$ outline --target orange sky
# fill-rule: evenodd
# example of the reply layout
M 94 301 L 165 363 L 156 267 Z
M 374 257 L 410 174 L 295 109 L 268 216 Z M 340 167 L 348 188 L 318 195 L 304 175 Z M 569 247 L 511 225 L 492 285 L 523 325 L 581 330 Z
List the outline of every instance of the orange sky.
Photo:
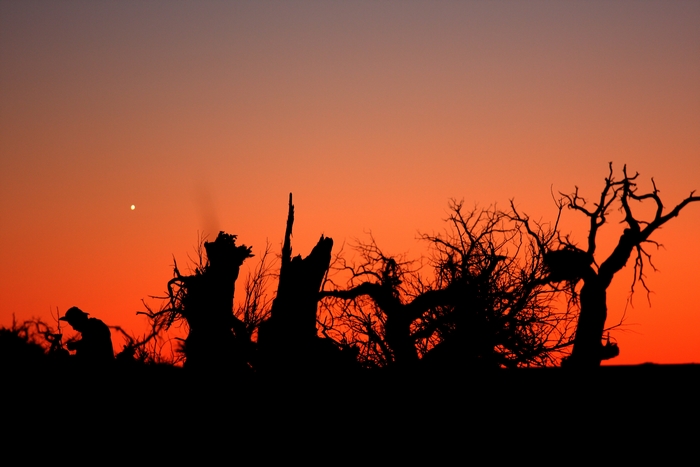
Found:
M 138 333 L 145 331 L 144 321 L 134 315 L 144 297 L 162 293 L 172 273 L 172 255 L 184 264 L 200 232 L 228 231 L 259 253 L 268 239 L 277 248 L 282 241 L 288 193 L 293 191 L 297 210 L 293 251 L 306 254 L 322 233 L 348 244 L 371 230 L 384 251 L 419 256 L 423 250 L 415 235 L 441 230 L 450 197 L 485 206 L 514 198 L 519 208 L 536 218 L 552 219 L 556 212 L 549 190 L 570 192 L 576 184 L 590 197 L 599 194 L 609 161 L 655 179 L 668 206 L 700 188 L 700 7 L 698 2 L 197 2 L 1 2 L 0 15 L 0 325 L 37 316 L 50 321 L 49 310 L 76 305 L 98 317 Z M 623 351 L 615 363 L 700 362 L 700 323 L 698 281 L 700 205 L 691 205 L 657 233 L 666 248 L 653 255 L 659 272 L 649 275 L 653 307 L 638 293 L 621 330 L 613 334 Z M 609 296 L 610 325 L 622 315 L 631 278 L 627 267 L 614 282 Z M 586 235 L 580 217 L 568 212 L 563 225 L 582 241 Z M 613 235 L 616 225 L 600 235 Z

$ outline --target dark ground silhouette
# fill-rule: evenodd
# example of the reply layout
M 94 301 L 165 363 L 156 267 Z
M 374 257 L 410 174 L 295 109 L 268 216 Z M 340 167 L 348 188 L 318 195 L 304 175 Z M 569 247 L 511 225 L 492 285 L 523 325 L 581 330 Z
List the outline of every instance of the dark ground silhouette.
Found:
M 81 333 L 81 339 L 64 342 L 61 332 L 37 320 L 0 328 L 0 370 L 8 399 L 27 405 L 34 398 L 60 401 L 87 418 L 91 412 L 85 400 L 93 395 L 131 414 L 140 411 L 155 413 L 177 406 L 241 420 L 293 410 L 295 417 L 335 413 L 337 417 L 378 417 L 371 425 L 394 424 L 412 413 L 415 423 L 443 422 L 458 417 L 493 428 L 502 420 L 521 420 L 525 417 L 566 417 L 566 411 L 594 407 L 602 430 L 608 429 L 605 413 L 650 413 L 660 417 L 670 411 L 697 411 L 696 381 L 700 380 L 699 365 L 649 365 L 600 367 L 601 360 L 615 356 L 619 350 L 611 341 L 604 342 L 607 285 L 635 252 L 635 281 L 643 281 L 642 269 L 649 258 L 643 247 L 653 232 L 700 198 L 692 194 L 666 213 L 657 190 L 641 194 L 636 191 L 636 175 L 615 180 L 611 167 L 598 203 L 589 209 L 578 193 L 563 195 L 558 205 L 581 212 L 591 218 L 587 249 L 578 248 L 557 230 L 557 224 L 536 224 L 523 213 L 493 209 L 465 211 L 460 202 L 451 203 L 450 229 L 439 235 L 423 237 L 430 246 L 431 277 L 403 257 L 384 254 L 374 241 L 358 244 L 359 259 L 351 261 L 333 252 L 333 240 L 323 235 L 307 257 L 291 255 L 294 207 L 290 198 L 276 293 L 266 300 L 263 285 L 271 268 L 262 264 L 244 286 L 245 306 L 234 308 L 235 286 L 241 265 L 252 256 L 250 247 L 236 244 L 236 236 L 221 232 L 213 242 L 204 242 L 199 264 L 192 275 L 181 275 L 176 264 L 161 309 L 143 312 L 151 319 L 152 330 L 140 339 L 127 335 L 127 344 L 114 358 L 107 325 L 74 307 L 61 318 Z M 599 264 L 595 258 L 596 237 L 613 203 L 620 203 L 627 227 L 612 254 Z M 184 322 L 189 332 L 181 349 L 184 365 L 165 361 L 149 343 L 164 339 L 174 322 Z M 644 222 L 633 215 L 630 201 L 655 203 L 654 218 Z M 557 311 L 552 301 L 558 294 L 567 294 L 569 308 Z

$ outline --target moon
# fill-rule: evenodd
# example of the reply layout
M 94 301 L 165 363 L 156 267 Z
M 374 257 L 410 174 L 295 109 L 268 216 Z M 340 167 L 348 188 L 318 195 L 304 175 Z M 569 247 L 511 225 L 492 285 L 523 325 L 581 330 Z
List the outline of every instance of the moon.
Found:
M 132 211 L 135 210 L 136 206 L 135 208 L 135 205 L 132 204 L 130 207 L 130 208 Z

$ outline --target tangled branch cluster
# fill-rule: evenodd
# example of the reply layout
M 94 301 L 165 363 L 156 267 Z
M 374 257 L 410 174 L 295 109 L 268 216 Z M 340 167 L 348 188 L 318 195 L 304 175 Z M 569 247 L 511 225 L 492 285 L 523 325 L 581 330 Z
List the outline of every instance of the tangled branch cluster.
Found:
M 362 363 L 366 366 L 384 366 L 390 363 L 416 359 L 454 363 L 456 359 L 467 364 L 490 367 L 509 367 L 553 363 L 571 340 L 570 310 L 556 308 L 553 301 L 558 290 L 546 279 L 548 272 L 544 266 L 543 255 L 554 239 L 552 230 L 521 217 L 514 211 L 504 212 L 494 208 L 465 211 L 462 203 L 452 201 L 447 229 L 438 235 L 422 235 L 430 255 L 421 262 L 384 254 L 371 236 L 369 243 L 360 243 L 356 248 L 360 258 L 351 265 L 341 257 L 336 259 L 335 274 L 323 293 L 322 310 L 319 320 L 324 332 L 345 345 L 357 345 Z M 344 289 L 337 285 L 343 275 L 346 281 Z M 389 335 L 396 328 L 398 336 Z

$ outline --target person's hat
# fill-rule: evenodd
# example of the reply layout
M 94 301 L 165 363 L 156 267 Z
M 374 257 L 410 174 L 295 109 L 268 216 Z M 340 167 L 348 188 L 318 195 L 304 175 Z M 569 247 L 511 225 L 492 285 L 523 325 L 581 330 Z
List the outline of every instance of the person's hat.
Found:
M 68 309 L 63 317 L 59 318 L 59 320 L 68 321 L 66 322 L 77 321 L 85 318 L 89 315 L 76 307 L 72 307 Z

